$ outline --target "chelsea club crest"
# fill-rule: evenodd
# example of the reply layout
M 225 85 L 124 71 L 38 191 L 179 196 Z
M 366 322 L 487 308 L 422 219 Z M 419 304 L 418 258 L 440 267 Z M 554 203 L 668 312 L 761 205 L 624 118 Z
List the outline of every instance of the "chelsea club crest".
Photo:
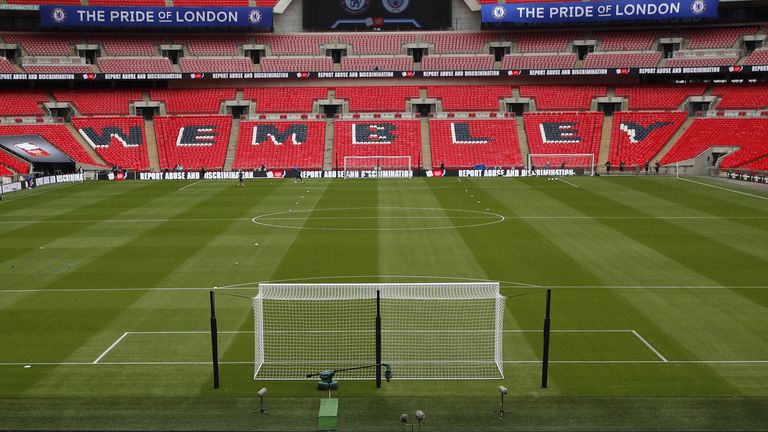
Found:
M 341 0 L 341 5 L 343 10 L 347 13 L 351 15 L 359 15 L 367 11 L 370 5 L 370 0 Z
M 493 18 L 498 19 L 503 19 L 506 15 L 506 9 L 503 7 L 499 6 L 492 8 L 492 12 Z
M 699 15 L 703 14 L 706 10 L 707 6 L 704 0 L 694 0 L 691 5 L 691 10 L 695 15 Z
M 404 11 L 408 7 L 410 0 L 382 0 L 384 8 L 388 11 L 393 14 L 397 14 Z
M 67 16 L 65 11 L 61 8 L 56 8 L 52 10 L 51 15 L 53 20 L 57 23 L 61 23 L 65 21 Z
M 254 9 L 249 12 L 248 17 L 249 22 L 253 24 L 257 24 L 261 22 L 262 20 L 262 13 L 258 10 Z

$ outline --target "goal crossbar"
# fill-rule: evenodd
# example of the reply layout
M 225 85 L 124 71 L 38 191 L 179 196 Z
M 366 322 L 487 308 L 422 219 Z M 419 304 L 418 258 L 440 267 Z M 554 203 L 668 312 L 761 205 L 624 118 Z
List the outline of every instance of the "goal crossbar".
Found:
M 382 362 L 392 365 L 396 378 L 405 379 L 503 379 L 502 341 L 505 298 L 499 294 L 499 283 L 423 283 L 405 284 L 261 284 L 257 296 L 253 298 L 255 330 L 255 379 L 286 380 L 306 379 L 306 374 L 326 369 L 338 369 L 372 364 L 375 357 L 375 312 L 377 291 L 381 297 L 382 347 Z M 374 379 L 371 370 L 363 370 L 344 375 L 343 379 Z
M 410 178 L 413 174 L 412 158 L 408 155 L 392 156 L 394 155 L 374 155 L 370 156 L 344 156 L 343 163 L 343 178 Z
M 591 153 L 577 154 L 537 154 L 533 153 L 528 155 L 527 166 L 528 171 L 533 175 L 540 174 L 555 174 L 554 170 L 579 170 L 579 173 L 583 172 L 583 175 L 594 175 L 595 169 L 595 155 Z

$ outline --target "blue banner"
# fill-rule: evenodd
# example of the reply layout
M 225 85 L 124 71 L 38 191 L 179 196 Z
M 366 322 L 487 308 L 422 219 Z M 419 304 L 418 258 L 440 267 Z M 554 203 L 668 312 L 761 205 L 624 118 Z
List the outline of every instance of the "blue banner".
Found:
M 240 27 L 255 30 L 271 30 L 273 19 L 271 8 L 249 7 L 104 7 L 40 5 L 41 27 L 177 27 L 222 28 Z
M 482 4 L 482 20 L 483 24 L 504 23 L 518 23 L 539 24 L 558 23 L 657 20 L 688 18 L 717 18 L 718 10 L 718 0 L 604 0 L 606 1 L 583 2 L 535 3 L 497 4 Z

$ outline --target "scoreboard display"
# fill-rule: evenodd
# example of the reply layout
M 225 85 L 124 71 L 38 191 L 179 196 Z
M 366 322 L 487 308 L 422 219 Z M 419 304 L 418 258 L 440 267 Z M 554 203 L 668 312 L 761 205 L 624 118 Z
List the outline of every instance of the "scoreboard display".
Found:
M 308 30 L 380 29 L 438 29 L 450 27 L 452 23 L 451 0 L 311 0 L 303 3 L 303 27 Z

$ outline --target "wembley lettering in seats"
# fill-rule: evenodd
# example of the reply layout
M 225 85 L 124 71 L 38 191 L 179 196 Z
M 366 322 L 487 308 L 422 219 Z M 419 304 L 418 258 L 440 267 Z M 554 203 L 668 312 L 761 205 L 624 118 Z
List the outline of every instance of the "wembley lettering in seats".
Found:
M 307 141 L 308 133 L 308 125 L 304 124 L 291 124 L 281 131 L 275 124 L 261 124 L 253 127 L 253 132 L 251 144 L 256 145 L 269 142 L 277 146 L 289 143 L 296 145 L 301 145 Z
M 192 125 L 179 128 L 176 142 L 177 146 L 213 146 L 216 142 L 217 133 L 216 132 L 216 126 L 207 125 L 205 126 L 196 126 Z
M 574 122 L 543 122 L 539 125 L 542 142 L 545 143 L 552 143 L 556 144 L 563 143 L 580 143 L 582 139 L 579 135 L 578 123 Z
M 352 126 L 353 144 L 390 144 L 394 142 L 397 137 L 394 132 L 396 131 L 397 127 L 396 125 L 389 123 L 354 123 Z
M 493 138 L 477 137 L 473 137 L 471 132 L 469 123 L 460 123 L 451 123 L 452 142 L 455 144 L 486 144 L 495 140 Z
M 124 147 L 138 147 L 142 144 L 143 140 L 141 127 L 137 126 L 130 126 L 127 131 L 115 126 L 103 127 L 98 130 L 93 127 L 85 127 L 78 129 L 79 132 L 91 147 L 98 148 L 109 147 L 113 139 L 120 143 Z
M 648 137 L 653 131 L 673 124 L 673 122 L 655 122 L 646 126 L 633 122 L 624 122 L 620 124 L 620 130 L 626 133 L 631 143 L 637 143 Z

